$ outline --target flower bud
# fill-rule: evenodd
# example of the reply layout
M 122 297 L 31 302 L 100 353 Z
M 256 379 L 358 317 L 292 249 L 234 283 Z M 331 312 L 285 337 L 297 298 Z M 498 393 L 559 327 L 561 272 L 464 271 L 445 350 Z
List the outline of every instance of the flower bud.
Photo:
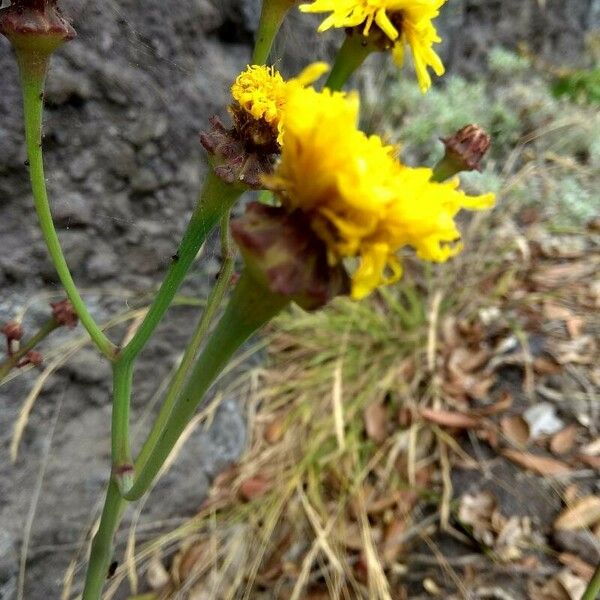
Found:
M 442 140 L 446 149 L 446 157 L 458 167 L 457 171 L 464 171 L 481 170 L 481 160 L 488 150 L 491 144 L 491 138 L 484 129 L 475 124 L 471 124 L 464 127 L 451 136 Z
M 18 341 L 22 339 L 24 333 L 21 324 L 15 321 L 10 321 L 2 327 L 1 331 L 6 337 L 9 344 L 13 341 Z
M 342 265 L 338 264 L 334 266 L 328 265 L 326 245 L 313 232 L 305 216 L 298 211 L 291 213 L 280 207 L 268 206 L 254 202 L 249 205 L 245 214 L 231 223 L 232 234 L 241 251 L 248 272 L 254 279 L 273 293 L 288 297 L 306 310 L 314 310 L 324 305 L 337 295 L 350 293 L 349 279 Z
M 17 52 L 30 52 L 42 59 L 47 57 L 65 42 L 72 39 L 76 36 L 75 30 L 62 15 L 60 10 L 57 6 L 57 0 L 13 0 L 10 6 L 0 10 L 0 33 L 7 37 Z
M 59 302 L 50 304 L 52 310 L 52 314 L 56 322 L 60 325 L 72 329 L 76 327 L 78 322 L 78 316 L 70 300 L 66 299 Z
M 26 355 L 23 360 L 19 365 L 21 367 L 25 366 L 28 364 L 30 364 L 37 367 L 42 365 L 43 361 L 43 356 L 41 352 L 34 350 L 30 350 Z
M 216 116 L 210 120 L 211 129 L 201 134 L 200 139 L 203 146 L 212 156 L 215 174 L 228 184 L 245 186 L 251 188 L 258 189 L 262 187 L 262 176 L 272 173 L 275 155 L 270 152 L 257 151 L 253 148 L 249 148 L 246 142 L 240 135 L 236 126 L 228 130 Z

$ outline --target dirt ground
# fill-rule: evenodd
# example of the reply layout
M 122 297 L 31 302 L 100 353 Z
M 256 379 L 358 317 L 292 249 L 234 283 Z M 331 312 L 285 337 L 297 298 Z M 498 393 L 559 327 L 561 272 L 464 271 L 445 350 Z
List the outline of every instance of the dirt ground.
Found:
M 183 0 L 174 7 L 160 0 L 97 3 L 72 0 L 64 2 L 65 11 L 73 20 L 79 36 L 54 58 L 46 98 L 45 150 L 49 190 L 61 239 L 76 280 L 81 284 L 94 316 L 103 321 L 144 303 L 144 295 L 158 283 L 175 249 L 206 166 L 197 135 L 214 112 L 223 114 L 231 79 L 247 64 L 258 8 L 258 1 Z M 81 557 L 108 476 L 110 375 L 106 366 L 89 346 L 78 347 L 63 365 L 60 358 L 80 337 L 81 331 L 55 339 L 44 350 L 58 360 L 31 412 L 15 463 L 10 460 L 9 447 L 21 407 L 39 372 L 30 370 L 0 387 L 0 599 L 15 598 L 24 540 L 28 542 L 24 599 L 58 598 L 67 567 L 75 555 Z M 27 179 L 16 71 L 6 40 L 0 42 L 0 323 L 27 307 L 24 323 L 31 330 L 44 319 L 47 301 L 62 296 L 35 222 Z M 547 56 L 576 62 L 583 46 L 583 33 L 597 22 L 600 11 L 596 0 L 582 0 L 567 9 L 558 1 L 549 0 L 544 11 L 537 1 L 465 0 L 453 3 L 441 27 L 449 39 L 443 50 L 451 71 L 475 74 L 482 68 L 484 52 L 493 43 L 513 44 L 524 40 Z M 236 396 L 224 400 L 208 429 L 192 436 L 173 468 L 152 495 L 142 518 L 146 536 L 198 509 L 213 477 L 241 454 L 246 444 L 245 416 Z M 182 348 L 195 308 L 177 307 L 138 364 L 133 412 L 137 423 Z M 219 267 L 219 253 L 211 243 L 183 289 L 187 296 L 202 298 Z M 283 38 L 291 48 L 305 47 L 306 23 L 295 17 L 287 27 Z M 292 71 L 303 63 L 302 54 L 328 53 L 324 41 L 286 61 Z

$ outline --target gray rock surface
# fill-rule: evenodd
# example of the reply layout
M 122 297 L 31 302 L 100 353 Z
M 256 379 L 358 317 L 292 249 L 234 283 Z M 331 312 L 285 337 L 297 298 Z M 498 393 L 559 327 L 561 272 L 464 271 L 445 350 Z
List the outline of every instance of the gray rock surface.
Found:
M 59 232 L 76 280 L 81 284 L 94 315 L 101 320 L 128 309 L 135 298 L 156 287 L 176 247 L 206 166 L 197 136 L 213 112 L 223 114 L 231 79 L 249 61 L 252 33 L 257 21 L 259 0 L 106 1 L 64 0 L 64 6 L 80 35 L 54 58 L 46 95 L 45 144 L 48 183 Z M 64 570 L 88 533 L 108 475 L 110 372 L 93 350 L 84 348 L 49 380 L 30 417 L 16 465 L 7 459 L 11 432 L 24 398 L 36 375 L 31 371 L 0 389 L 0 599 L 14 598 L 24 527 L 44 452 L 50 422 L 61 405 L 31 535 L 24 596 L 29 600 L 59 597 Z M 16 68 L 6 40 L 0 41 L 0 323 L 31 301 L 24 325 L 32 329 L 44 319 L 45 292 L 61 293 L 35 221 L 27 178 Z M 487 49 L 496 42 L 512 46 L 523 40 L 556 61 L 577 60 L 583 44 L 583 34 L 599 16 L 598 0 L 548 0 L 544 11 L 537 0 L 450 0 L 441 22 L 447 38 L 443 51 L 450 69 L 470 73 L 482 67 Z M 200 504 L 212 477 L 241 453 L 245 442 L 244 418 L 236 400 L 223 403 L 210 429 L 193 435 L 170 473 L 160 482 L 144 513 L 146 521 L 192 514 Z M 138 420 L 180 351 L 198 311 L 176 307 L 142 358 L 135 376 L 134 423 Z M 275 54 L 279 58 L 289 49 L 284 65 L 292 74 L 310 59 L 327 57 L 340 34 L 316 38 L 312 31 L 314 21 L 296 14 L 286 24 Z M 189 279 L 184 292 L 202 297 L 219 266 L 218 254 L 212 245 Z

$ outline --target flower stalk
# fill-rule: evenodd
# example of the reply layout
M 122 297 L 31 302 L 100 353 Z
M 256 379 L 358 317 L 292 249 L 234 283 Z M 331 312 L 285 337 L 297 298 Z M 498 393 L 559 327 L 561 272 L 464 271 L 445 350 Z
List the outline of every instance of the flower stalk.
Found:
M 360 35 L 356 32 L 352 31 L 347 34 L 343 43 L 338 52 L 333 67 L 324 86 L 334 91 L 341 90 L 349 79 L 359 68 L 370 54 L 379 50 L 378 46 L 367 36 Z
M 17 49 L 17 55 L 21 77 L 21 82 L 23 97 L 25 133 L 30 177 L 35 207 L 41 231 L 54 266 L 69 299 L 82 324 L 101 353 L 113 361 L 115 356 L 116 348 L 93 319 L 75 284 L 63 253 L 53 221 L 47 192 L 43 161 L 42 141 L 43 97 L 45 78 L 48 66 L 48 57 L 44 58 L 37 54 Z
M 129 429 L 132 374 L 135 360 L 147 343 L 167 311 L 206 238 L 223 216 L 227 214 L 244 189 L 230 185 L 221 180 L 211 169 L 178 249 L 167 274 L 149 310 L 136 333 L 127 345 L 120 351 L 113 365 L 113 405 L 112 426 L 113 474 L 122 493 L 126 493 L 133 483 L 133 467 L 130 448 L 130 434 Z
M 252 59 L 252 63 L 258 65 L 266 64 L 273 46 L 274 41 L 286 15 L 294 4 L 294 0 L 264 0 L 263 2 L 259 24 Z
M 209 338 L 203 351 L 197 360 L 188 380 L 178 397 L 152 451 L 136 462 L 136 476 L 134 485 L 124 497 L 128 500 L 138 500 L 150 486 L 211 385 L 235 353 L 247 339 L 275 316 L 290 302 L 290 298 L 279 294 L 271 293 L 246 272 L 241 275 L 224 313 L 215 329 Z
M 215 329 L 207 341 L 205 348 L 196 361 L 188 380 L 175 401 L 162 429 L 151 450 L 141 455 L 136 462 L 136 473 L 135 482 L 128 493 L 121 493 L 115 479 L 109 483 L 105 504 L 98 531 L 94 537 L 83 596 L 83 600 L 99 600 L 112 556 L 114 535 L 128 501 L 137 500 L 147 491 L 210 387 L 234 354 L 247 339 L 282 310 L 289 303 L 289 299 L 278 294 L 272 294 L 245 272 L 240 278 L 224 313 Z

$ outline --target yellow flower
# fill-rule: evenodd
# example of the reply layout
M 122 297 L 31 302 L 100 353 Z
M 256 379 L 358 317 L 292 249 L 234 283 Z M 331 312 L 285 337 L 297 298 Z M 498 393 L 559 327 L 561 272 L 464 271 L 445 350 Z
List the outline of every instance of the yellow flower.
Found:
M 312 64 L 302 71 L 297 77 L 286 81 L 274 67 L 268 66 L 251 65 L 237 77 L 231 88 L 232 97 L 237 103 L 252 119 L 264 121 L 277 132 L 278 143 L 281 143 L 282 129 L 282 117 L 289 91 L 297 87 L 303 88 L 313 83 L 330 69 L 326 63 L 318 62 Z
M 352 296 L 357 299 L 366 296 L 379 285 L 395 282 L 402 276 L 402 266 L 396 254 L 403 246 L 413 247 L 420 258 L 441 263 L 460 251 L 460 234 L 453 219 L 461 208 L 480 209 L 491 207 L 494 201 L 493 194 L 470 197 L 458 189 L 458 179 L 440 183 L 431 182 L 432 170 L 427 168 L 411 168 L 401 164 L 394 156 L 395 149 L 383 143 L 378 136 L 367 136 L 357 128 L 359 105 L 358 96 L 325 90 L 320 93 L 312 89 L 295 88 L 288 96 L 287 106 L 283 121 L 284 128 L 281 158 L 274 174 L 263 181 L 277 193 L 283 205 L 291 212 L 299 210 L 307 215 L 314 231 L 327 245 L 330 264 L 334 265 L 347 258 L 358 257 L 358 265 L 352 276 Z
M 357 27 L 362 29 L 362 34 L 367 36 L 374 25 L 393 43 L 393 55 L 397 64 L 402 66 L 404 59 L 404 52 L 406 45 L 410 48 L 420 87 L 423 92 L 427 91 L 431 85 L 431 78 L 428 70 L 430 66 L 438 76 L 443 75 L 445 70 L 440 58 L 433 49 L 433 45 L 442 41 L 431 21 L 439 15 L 439 9 L 447 0 L 315 0 L 309 4 L 301 4 L 300 11 L 313 13 L 332 12 L 319 26 L 319 32 L 334 27 Z

